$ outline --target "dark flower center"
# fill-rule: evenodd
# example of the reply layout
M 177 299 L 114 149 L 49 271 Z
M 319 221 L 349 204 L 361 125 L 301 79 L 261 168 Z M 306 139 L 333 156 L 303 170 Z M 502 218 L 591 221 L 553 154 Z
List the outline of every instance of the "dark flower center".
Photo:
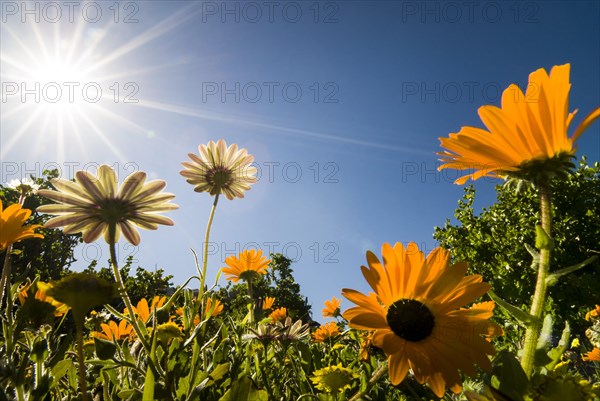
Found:
M 118 223 L 131 218 L 134 213 L 135 209 L 131 203 L 122 199 L 118 198 L 112 199 L 105 199 L 98 205 L 99 207 L 98 213 L 100 214 L 102 220 L 108 223 Z
M 206 177 L 207 182 L 212 186 L 221 188 L 225 188 L 231 184 L 232 175 L 231 170 L 223 166 L 214 166 L 211 170 L 207 172 Z
M 392 304 L 388 309 L 386 317 L 387 322 L 391 330 L 398 336 L 408 341 L 417 342 L 425 339 L 430 336 L 435 325 L 435 319 L 429 308 L 419 301 L 412 299 L 400 299 Z

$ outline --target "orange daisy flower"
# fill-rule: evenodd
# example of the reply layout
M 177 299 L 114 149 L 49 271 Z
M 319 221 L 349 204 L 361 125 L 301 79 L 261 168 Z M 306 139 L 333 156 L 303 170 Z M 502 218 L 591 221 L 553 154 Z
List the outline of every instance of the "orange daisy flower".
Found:
M 314 342 L 323 342 L 328 339 L 336 336 L 340 334 L 338 325 L 334 322 L 328 322 L 328 323 L 321 325 L 312 335 Z
M 43 238 L 43 235 L 35 233 L 34 229 L 42 226 L 38 224 L 24 226 L 24 224 L 31 215 L 31 210 L 22 208 L 21 204 L 13 204 L 4 209 L 3 208 L 2 201 L 0 199 L 0 251 L 2 251 L 10 245 L 29 238 Z
M 574 131 L 570 138 L 566 134 L 576 112 L 569 113 L 570 64 L 553 67 L 549 75 L 542 67 L 531 74 L 525 95 L 514 83 L 503 92 L 500 108 L 490 105 L 480 107 L 478 113 L 488 130 L 472 127 L 462 127 L 459 132 L 450 134 L 449 138 L 440 138 L 441 146 L 446 149 L 438 154 L 444 164 L 438 169 L 452 168 L 460 170 L 476 169 L 473 173 L 458 178 L 454 183 L 463 184 L 470 178 L 474 180 L 484 176 L 499 177 L 510 175 L 518 178 L 537 179 L 546 179 L 571 167 L 571 160 L 575 152 L 575 143 L 578 138 L 600 115 L 600 107 L 589 114 Z
M 275 321 L 279 321 L 285 319 L 287 315 L 287 310 L 284 306 L 273 311 L 269 316 L 269 317 Z
M 491 363 L 487 356 L 495 353 L 494 347 L 483 337 L 499 332 L 500 328 L 488 320 L 493 314 L 494 302 L 486 302 L 467 309 L 460 307 L 486 293 L 490 287 L 479 275 L 465 276 L 467 264 L 463 262 L 450 266 L 450 253 L 440 248 L 435 249 L 426 259 L 413 242 L 406 248 L 398 242 L 394 247 L 387 243 L 382 246 L 383 263 L 371 252 L 367 252 L 368 267 L 361 267 L 364 276 L 374 292 L 368 296 L 351 289 L 343 289 L 342 294 L 357 306 L 346 310 L 343 314 L 352 328 L 373 331 L 373 345 L 382 348 L 389 357 L 389 374 L 392 384 L 396 385 L 402 382 L 410 369 L 419 383 L 427 382 L 437 397 L 442 397 L 447 386 L 457 393 L 462 382 L 459 370 L 473 377 L 477 374 L 475 363 L 487 370 L 491 369 Z
M 341 299 L 334 297 L 333 296 L 331 300 L 326 300 L 324 303 L 326 308 L 322 309 L 322 313 L 323 317 L 335 317 L 339 315 L 340 311 Z
M 225 262 L 228 266 L 221 269 L 226 276 L 226 279 L 234 282 L 238 282 L 241 279 L 245 281 L 253 280 L 261 275 L 266 274 L 266 270 L 270 261 L 262 255 L 262 250 L 244 250 L 239 256 L 231 256 L 226 258 Z

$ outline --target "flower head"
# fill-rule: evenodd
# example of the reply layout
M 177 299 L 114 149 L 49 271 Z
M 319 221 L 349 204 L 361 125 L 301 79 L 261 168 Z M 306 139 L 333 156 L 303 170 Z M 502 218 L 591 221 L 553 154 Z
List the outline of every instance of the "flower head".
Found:
M 593 350 L 585 354 L 582 359 L 585 361 L 593 361 L 600 362 L 600 349 L 596 348 L 593 349 Z
M 185 177 L 187 182 L 195 186 L 195 192 L 209 192 L 212 196 L 223 193 L 230 201 L 236 197 L 244 198 L 244 191 L 250 190 L 250 185 L 256 182 L 256 176 L 257 169 L 252 164 L 254 157 L 248 154 L 246 148 L 238 149 L 237 143 L 227 146 L 225 140 L 221 139 L 216 143 L 211 140 L 208 145 L 200 144 L 199 149 L 200 156 L 189 152 L 188 156 L 192 160 L 181 163 L 186 168 L 179 173 Z
M 59 317 L 67 313 L 70 308 L 69 306 L 61 302 L 57 301 L 53 298 L 47 295 L 47 291 L 52 288 L 52 284 L 38 281 L 36 284 L 37 288 L 34 297 L 36 299 L 50 304 L 55 307 L 54 314 L 55 317 Z M 22 305 L 24 304 L 29 294 L 29 291 L 33 283 L 29 283 L 19 288 L 18 296 L 19 300 Z
M 313 372 L 313 376 L 311 379 L 316 388 L 321 391 L 328 393 L 335 393 L 342 392 L 346 389 L 351 388 L 353 381 L 360 376 L 352 370 L 344 367 L 340 364 L 323 368 Z
M 323 303 L 325 304 L 325 308 L 322 309 L 322 313 L 323 317 L 335 317 L 339 315 L 340 311 L 341 299 L 334 297 L 333 296 L 331 300 L 327 300 Z
M 249 250 L 244 250 L 239 256 L 228 256 L 225 261 L 228 267 L 223 267 L 222 270 L 226 275 L 226 279 L 237 283 L 241 279 L 247 281 L 253 280 L 261 275 L 266 274 L 266 270 L 270 261 L 262 255 L 262 251 L 253 249 Z
M 262 306 L 263 311 L 264 310 L 267 310 L 272 308 L 276 298 L 267 296 L 264 299 Z
M 223 310 L 224 306 L 219 299 L 214 299 L 214 303 L 212 298 L 208 298 L 206 303 L 205 310 L 205 315 L 214 317 L 220 314 Z
M 273 321 L 279 321 L 286 318 L 287 314 L 287 310 L 284 306 L 273 311 L 269 316 Z
M 351 289 L 343 289 L 342 294 L 357 306 L 346 310 L 343 315 L 354 329 L 373 330 L 373 345 L 382 349 L 389 357 L 389 373 L 392 384 L 396 385 L 403 381 L 410 368 L 418 381 L 422 383 L 426 381 L 439 398 L 444 394 L 446 385 L 456 392 L 462 382 L 459 369 L 471 376 L 476 376 L 475 363 L 488 370 L 492 367 L 487 356 L 495 353 L 494 347 L 483 337 L 502 331 L 499 327 L 488 320 L 493 314 L 494 302 L 485 302 L 468 309 L 460 307 L 483 295 L 491 287 L 478 275 L 464 276 L 467 269 L 466 262 L 449 266 L 450 253 L 438 247 L 426 259 L 413 242 L 406 249 L 399 242 L 393 247 L 387 243 L 382 246 L 383 265 L 372 252 L 367 252 L 368 267 L 361 267 L 364 276 L 374 292 L 368 296 Z
M 182 335 L 180 327 L 175 323 L 170 321 L 159 325 L 156 327 L 158 339 L 162 342 L 165 343 L 169 341 L 170 339 L 174 338 L 178 338 Z
M 274 323 L 280 327 L 279 334 L 277 338 L 280 342 L 286 345 L 294 341 L 298 341 L 308 336 L 310 329 L 308 324 L 303 324 L 301 320 L 297 320 L 292 323 L 292 318 L 288 316 L 284 321 L 279 320 Z
M 93 338 L 94 337 L 114 342 L 131 338 L 136 334 L 133 330 L 133 326 L 123 319 L 118 324 L 114 321 L 109 321 L 108 324 L 104 323 L 101 324 L 102 332 L 93 331 L 91 334 Z
M 328 339 L 336 336 L 340 334 L 338 325 L 334 322 L 328 322 L 328 323 L 321 325 L 312 335 L 315 342 L 323 342 Z
M 8 182 L 6 186 L 18 192 L 23 196 L 26 196 L 30 194 L 34 194 L 40 189 L 40 185 L 36 184 L 32 179 L 28 178 L 24 178 L 20 180 L 18 179 L 14 179 Z
M 65 233 L 70 234 L 82 232 L 84 241 L 88 243 L 95 241 L 103 234 L 107 242 L 111 242 L 108 228 L 113 223 L 116 229 L 114 241 L 117 243 L 121 230 L 127 241 L 137 246 L 141 240 L 136 227 L 153 230 L 157 229 L 158 224 L 173 225 L 172 220 L 157 213 L 178 209 L 176 204 L 167 203 L 175 195 L 160 192 L 167 184 L 161 180 L 146 181 L 146 173 L 139 171 L 131 174 L 125 179 L 120 188 L 117 187 L 117 179 L 115 171 L 107 165 L 101 165 L 98 170 L 98 178 L 85 171 L 77 171 L 75 182 L 61 179 L 53 179 L 52 183 L 57 190 L 39 190 L 38 194 L 55 201 L 60 204 L 42 205 L 36 209 L 40 212 L 58 216 L 46 222 L 46 228 L 55 228 L 64 226 Z
M 548 179 L 558 174 L 562 174 L 572 166 L 571 159 L 575 152 L 575 142 L 578 138 L 600 114 L 600 108 L 595 109 L 582 122 L 570 138 L 566 134 L 576 112 L 569 113 L 570 64 L 553 67 L 549 74 L 542 68 L 530 74 L 527 89 L 525 94 L 513 83 L 502 93 L 501 108 L 490 105 L 480 107 L 478 111 L 481 119 L 489 131 L 472 127 L 464 127 L 456 134 L 450 134 L 449 138 L 440 138 L 441 144 L 446 150 L 440 153 L 442 164 L 439 169 L 452 168 L 462 170 L 475 169 L 476 171 L 457 179 L 455 183 L 462 184 L 470 178 L 474 180 L 484 176 L 500 177 L 509 176 L 526 179 L 535 182 Z
M 92 307 L 103 305 L 108 303 L 113 300 L 116 293 L 115 287 L 104 279 L 92 274 L 80 272 L 82 273 L 72 273 L 58 281 L 53 283 L 47 290 L 47 294 L 58 301 L 64 303 L 70 307 L 75 318 L 76 322 L 83 322 L 85 316 Z
M 150 305 L 148 305 L 148 301 L 144 298 L 141 299 L 133 309 L 133 310 L 139 317 L 144 323 L 147 323 L 155 310 L 162 307 L 166 301 L 166 296 L 157 296 L 159 295 L 153 297 Z M 125 309 L 124 314 L 128 313 L 127 309 Z
M 585 318 L 588 321 L 592 320 L 597 319 L 600 317 L 600 305 L 595 305 L 595 308 L 590 311 L 586 313 Z
M 43 238 L 43 235 L 35 233 L 34 230 L 42 225 L 30 225 L 24 226 L 25 221 L 29 218 L 32 212 L 28 209 L 23 209 L 20 204 L 13 204 L 4 209 L 3 208 L 2 201 L 0 199 L 0 251 L 2 251 L 10 245 L 28 238 Z

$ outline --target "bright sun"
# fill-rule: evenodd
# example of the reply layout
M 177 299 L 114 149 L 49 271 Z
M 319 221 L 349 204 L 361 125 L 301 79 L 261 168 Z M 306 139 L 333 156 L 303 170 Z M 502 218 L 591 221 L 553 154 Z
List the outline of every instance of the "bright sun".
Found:
M 138 117 L 142 108 L 185 113 L 172 104 L 142 99 L 142 89 L 152 93 L 152 84 L 158 80 L 152 75 L 179 62 L 170 60 L 162 65 L 146 63 L 153 55 L 146 46 L 193 17 L 199 8 L 193 2 L 161 20 L 146 24 L 134 14 L 141 10 L 132 2 L 83 2 L 77 6 L 59 2 L 9 2 L 0 25 L 0 92 L 2 113 L 0 113 L 1 140 L 0 159 L 46 158 L 63 161 L 67 158 L 82 157 L 100 147 L 108 149 L 119 160 L 128 160 L 123 153 L 124 146 L 119 146 L 115 133 L 128 133 L 145 137 L 154 132 L 147 119 Z M 69 7 L 75 7 L 72 14 Z

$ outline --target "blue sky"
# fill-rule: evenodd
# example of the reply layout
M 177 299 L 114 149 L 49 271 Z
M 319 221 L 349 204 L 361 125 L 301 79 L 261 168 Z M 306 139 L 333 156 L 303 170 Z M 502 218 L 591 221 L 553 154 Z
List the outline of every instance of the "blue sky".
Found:
M 148 172 L 151 177 L 165 179 L 180 209 L 168 215 L 177 225 L 143 233 L 141 246 L 135 249 L 123 241 L 119 244 L 120 260 L 133 253 L 138 264 L 148 269 L 164 267 L 178 285 L 195 272 L 190 247 L 200 252 L 212 198 L 207 194 L 196 194 L 179 174 L 181 162 L 202 143 L 221 138 L 246 148 L 256 159 L 261 177 L 244 199 L 220 200 L 211 236 L 209 276 L 214 278 L 225 257 L 242 249 L 258 247 L 283 253 L 294 260 L 295 275 L 319 320 L 323 301 L 338 294 L 343 287 L 368 290 L 359 270 L 368 249 L 379 255 L 382 242 L 417 242 L 428 252 L 437 245 L 432 238 L 433 229 L 451 216 L 464 189 L 452 183 L 458 174 L 452 170 L 436 173 L 439 139 L 465 125 L 483 126 L 476 113 L 479 105 L 498 104 L 501 91 L 513 82 L 524 88 L 529 72 L 571 62 L 571 109 L 580 109 L 575 125 L 600 102 L 600 3 L 592 1 L 472 2 L 403 1 L 245 2 L 143 1 L 54 3 L 1 1 L 2 95 L 0 129 L 2 182 L 33 173 L 39 175 L 44 167 L 59 167 L 67 179 L 75 171 L 106 163 L 114 166 L 122 179 L 136 169 Z M 578 142 L 579 152 L 593 161 L 600 160 L 600 126 L 597 122 Z M 77 252 L 79 269 L 92 258 L 109 259 L 106 243 L 84 245 Z M 479 208 L 493 203 L 495 180 L 482 179 L 477 182 Z M 44 84 L 73 82 L 73 99 L 68 99 L 68 87 Z

